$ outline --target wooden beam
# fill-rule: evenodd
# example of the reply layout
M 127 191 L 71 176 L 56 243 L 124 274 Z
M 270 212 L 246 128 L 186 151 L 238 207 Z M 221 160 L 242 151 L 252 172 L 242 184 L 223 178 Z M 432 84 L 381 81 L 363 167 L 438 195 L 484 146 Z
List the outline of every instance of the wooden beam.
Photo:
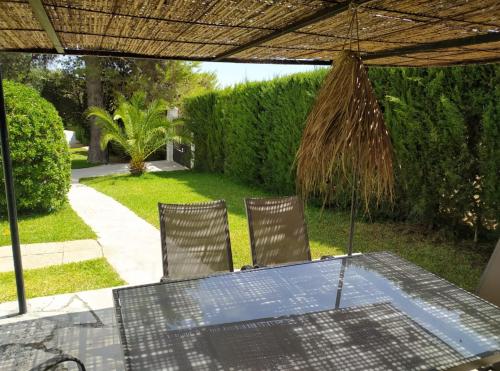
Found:
M 65 55 L 83 56 L 88 55 L 102 57 L 129 58 L 163 60 L 199 61 L 204 62 L 213 61 L 213 58 L 205 57 L 158 56 L 135 53 L 105 50 L 71 49 L 65 49 Z M 257 59 L 225 58 L 217 62 L 243 63 L 272 64 L 309 65 L 326 66 L 332 64 L 333 60 L 305 59 Z M 445 46 L 439 45 L 429 49 L 423 50 L 415 44 L 410 51 L 408 47 L 395 49 L 362 55 L 362 60 L 370 60 L 398 55 L 403 56 L 410 53 L 435 51 L 445 47 L 449 47 L 448 42 Z M 479 64 L 496 63 L 500 62 L 500 51 L 496 57 L 448 61 L 444 60 L 442 66 L 446 66 L 470 64 Z M 9 52 L 43 54 L 54 54 L 54 49 L 42 49 L 34 48 L 26 49 L 21 48 L 17 49 L 3 49 L 2 52 Z M 412 67 L 410 66 L 400 66 L 396 64 L 375 64 L 376 67 Z M 485 39 L 481 37 L 480 39 L 476 39 L 476 44 L 483 42 L 496 41 L 500 40 L 489 40 L 489 37 Z M 416 62 L 415 66 L 422 67 L 427 67 Z M 466 42 L 469 46 L 475 43 Z M 439 66 L 433 62 L 432 66 Z M 391 55 L 384 55 L 389 52 Z
M 73 49 L 65 49 L 64 51 L 65 55 L 84 56 L 110 57 L 117 58 L 130 58 L 141 59 L 164 60 L 194 61 L 198 62 L 213 62 L 213 57 L 194 57 L 172 56 L 166 56 L 150 55 L 135 53 L 105 50 Z M 332 64 L 332 60 L 308 59 L 249 59 L 227 58 L 217 62 L 240 63 L 267 64 L 296 65 L 328 66 Z M 29 48 L 25 49 L 21 48 L 11 49 L 2 49 L 1 52 L 20 53 L 45 54 L 55 54 L 53 49 Z
M 64 53 L 64 49 L 58 37 L 48 16 L 41 1 L 42 0 L 29 0 L 29 3 L 36 17 L 52 43 L 55 49 L 58 53 L 62 54 Z
M 113 51 L 79 49 L 65 49 L 65 55 L 83 56 L 88 55 L 100 57 L 129 58 L 143 59 L 164 60 L 198 61 L 203 62 L 213 61 L 213 58 L 168 57 L 154 56 L 132 53 L 124 53 Z M 274 64 L 305 65 L 327 66 L 332 64 L 333 60 L 320 60 L 280 59 L 247 59 L 228 58 L 218 62 L 239 63 Z M 459 60 L 453 61 L 443 61 L 444 64 L 439 66 L 449 66 L 473 64 L 481 64 L 496 63 L 500 62 L 500 53 L 498 57 L 477 59 L 468 59 L 463 61 Z M 21 49 L 3 49 L 2 52 L 21 53 L 46 54 L 54 54 L 54 49 Z M 411 66 L 402 66 L 395 64 L 376 64 L 370 66 L 379 67 L 413 67 Z M 418 67 L 427 67 L 424 65 L 418 65 Z M 437 63 L 431 66 L 438 66 Z
M 378 59 L 396 56 L 403 56 L 409 54 L 424 52 L 430 52 L 450 48 L 478 45 L 486 43 L 499 42 L 500 40 L 500 33 L 494 32 L 456 39 L 451 39 L 434 42 L 425 43 L 421 43 L 404 47 L 385 50 L 379 52 L 367 53 L 366 54 L 362 53 L 362 59 L 366 61 L 369 60 Z
M 346 1 L 347 2 L 340 3 L 328 8 L 320 10 L 312 15 L 305 18 L 299 21 L 286 26 L 273 32 L 268 35 L 263 36 L 252 41 L 229 50 L 218 55 L 212 61 L 221 61 L 230 56 L 241 52 L 277 38 L 288 33 L 293 32 L 307 26 L 334 16 L 339 14 L 348 10 L 350 2 Z M 357 6 L 373 0 L 361 0 L 356 2 Z

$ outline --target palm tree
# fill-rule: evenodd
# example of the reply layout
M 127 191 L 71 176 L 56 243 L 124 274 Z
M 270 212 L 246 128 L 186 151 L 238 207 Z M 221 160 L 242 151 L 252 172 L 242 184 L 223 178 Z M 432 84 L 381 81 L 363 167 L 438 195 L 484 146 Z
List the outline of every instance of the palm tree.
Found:
M 168 120 L 166 116 L 167 104 L 162 100 L 157 99 L 146 105 L 146 95 L 142 92 L 134 93 L 130 101 L 120 98 L 118 107 L 112 115 L 105 110 L 99 107 L 90 107 L 88 111 L 87 117 L 94 118 L 96 123 L 101 129 L 102 133 L 100 143 L 102 148 L 105 148 L 109 142 L 113 142 L 120 146 L 130 157 L 129 169 L 132 174 L 139 175 L 145 171 L 145 160 L 168 141 L 174 137 L 174 129 L 176 124 Z

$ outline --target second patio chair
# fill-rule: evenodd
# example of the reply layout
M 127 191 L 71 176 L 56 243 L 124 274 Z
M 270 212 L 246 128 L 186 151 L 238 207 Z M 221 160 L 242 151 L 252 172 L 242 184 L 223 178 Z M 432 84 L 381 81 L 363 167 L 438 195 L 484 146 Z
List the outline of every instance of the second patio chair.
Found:
M 163 267 L 163 280 L 189 278 L 204 276 L 219 271 L 233 271 L 233 266 L 225 200 L 220 201 L 192 204 L 158 204 L 159 209 Z
M 270 198 L 249 198 L 245 199 L 246 208 L 248 221 L 253 264 L 259 266 L 263 266 L 293 262 L 311 260 L 308 236 L 304 215 L 303 206 L 301 200 L 295 196 L 290 197 Z

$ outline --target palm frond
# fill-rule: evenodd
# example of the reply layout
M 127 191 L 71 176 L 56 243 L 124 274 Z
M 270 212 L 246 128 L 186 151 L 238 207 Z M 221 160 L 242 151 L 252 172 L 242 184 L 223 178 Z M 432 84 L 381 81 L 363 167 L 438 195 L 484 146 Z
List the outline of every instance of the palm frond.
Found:
M 108 112 L 103 109 L 99 107 L 90 107 L 87 112 L 87 117 L 94 117 L 96 121 L 96 125 L 100 127 L 102 131 L 100 142 L 101 148 L 105 148 L 110 141 L 114 141 L 120 144 L 124 143 L 125 137 L 123 132 L 114 118 Z
M 315 103 L 308 117 L 296 160 L 297 168 L 297 185 L 304 198 L 312 194 L 322 194 L 325 203 L 340 189 L 355 186 L 360 193 L 367 208 L 371 199 L 375 198 L 378 202 L 382 197 L 392 198 L 393 188 L 393 153 L 391 141 L 364 65 L 358 55 L 351 51 L 341 51 L 319 92 Z M 355 173 L 356 184 L 352 184 Z
M 120 99 L 120 103 L 113 115 L 113 116 L 101 108 L 97 108 L 93 107 L 88 114 L 89 117 L 95 117 L 97 123 L 102 129 L 101 145 L 104 146 L 111 141 L 115 142 L 123 148 L 131 157 L 133 162 L 137 164 L 144 160 L 163 145 L 167 143 L 168 138 L 172 137 L 174 133 L 173 128 L 175 124 L 167 120 L 166 116 L 167 104 L 162 100 L 155 100 L 146 106 L 145 93 L 135 93 L 129 102 Z

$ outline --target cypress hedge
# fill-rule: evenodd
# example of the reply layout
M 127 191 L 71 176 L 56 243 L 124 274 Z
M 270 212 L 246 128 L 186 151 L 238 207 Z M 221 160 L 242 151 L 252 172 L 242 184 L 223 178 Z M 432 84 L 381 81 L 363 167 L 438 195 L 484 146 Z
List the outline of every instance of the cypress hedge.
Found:
M 493 231 L 500 216 L 500 193 L 498 189 L 500 168 L 500 64 L 465 67 L 416 69 L 392 68 L 370 68 L 369 72 L 389 129 L 395 150 L 396 195 L 394 204 L 377 205 L 373 208 L 372 217 L 414 221 L 431 226 L 445 225 L 457 231 L 475 226 L 476 232 Z M 193 134 L 195 149 L 195 169 L 223 173 L 239 181 L 256 185 L 276 194 L 295 193 L 294 162 L 305 120 L 326 72 L 325 68 L 308 73 L 303 73 L 264 82 L 248 83 L 186 99 L 183 107 L 184 121 Z M 338 208 L 349 205 L 349 194 L 339 194 L 336 201 Z

